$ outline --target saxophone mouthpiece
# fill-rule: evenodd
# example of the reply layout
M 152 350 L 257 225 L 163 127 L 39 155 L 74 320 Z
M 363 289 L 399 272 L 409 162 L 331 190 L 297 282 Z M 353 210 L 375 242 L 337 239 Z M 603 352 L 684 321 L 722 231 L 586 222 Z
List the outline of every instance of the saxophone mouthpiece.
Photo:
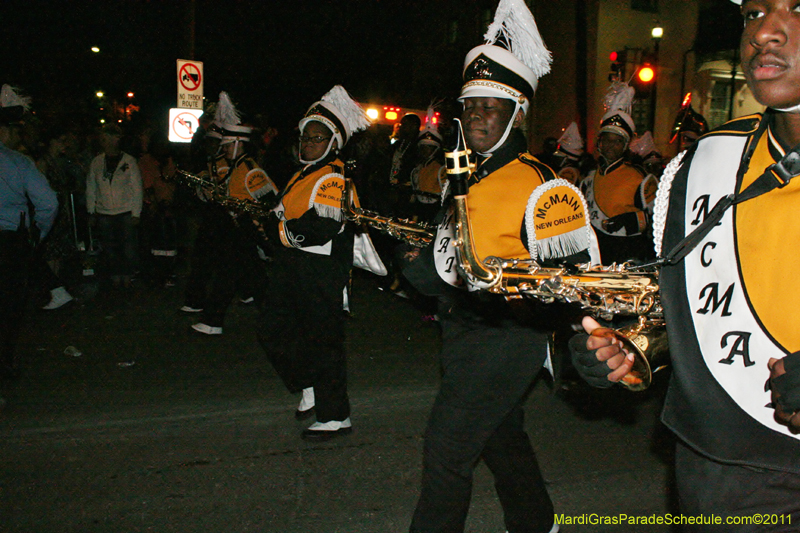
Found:
M 453 194 L 457 196 L 467 194 L 468 188 L 467 180 L 475 168 L 469 161 L 469 156 L 471 152 L 467 147 L 462 125 L 460 119 L 455 118 L 454 121 L 454 128 L 456 135 L 456 140 L 454 149 L 450 151 L 445 151 L 446 172 L 450 181 Z

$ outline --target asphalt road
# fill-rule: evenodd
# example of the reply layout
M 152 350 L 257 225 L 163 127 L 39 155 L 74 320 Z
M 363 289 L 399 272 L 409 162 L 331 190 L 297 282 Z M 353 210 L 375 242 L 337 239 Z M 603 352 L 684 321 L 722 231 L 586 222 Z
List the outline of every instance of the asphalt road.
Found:
M 425 321 L 408 301 L 378 289 L 376 278 L 360 273 L 355 277 L 347 346 L 354 433 L 327 443 L 309 444 L 298 438 L 304 426 L 292 417 L 299 397 L 288 394 L 261 352 L 254 333 L 257 310 L 236 302 L 231 306 L 222 337 L 210 338 L 190 331 L 191 318 L 178 312 L 182 302 L 181 284 L 169 289 L 138 283 L 132 289 L 99 291 L 90 283 L 72 288 L 79 300 L 61 310 L 28 314 L 20 348 L 24 358 L 22 378 L 2 386 L 7 405 L 0 413 L 0 531 L 33 533 L 138 532 L 402 533 L 407 530 L 418 492 L 424 424 L 437 388 L 439 333 L 436 323 Z M 622 390 L 596 391 L 567 380 L 555 384 L 544 375 L 532 390 L 526 410 L 527 426 L 558 513 L 576 518 L 662 515 L 674 511 L 670 466 L 673 441 L 657 420 L 666 375 L 646 393 L 634 394 Z M 501 533 L 505 530 L 488 469 L 479 464 L 467 532 Z M 579 525 L 561 526 L 563 532 L 604 531 L 671 531 L 667 526 Z M 64 353 L 72 345 L 81 355 Z

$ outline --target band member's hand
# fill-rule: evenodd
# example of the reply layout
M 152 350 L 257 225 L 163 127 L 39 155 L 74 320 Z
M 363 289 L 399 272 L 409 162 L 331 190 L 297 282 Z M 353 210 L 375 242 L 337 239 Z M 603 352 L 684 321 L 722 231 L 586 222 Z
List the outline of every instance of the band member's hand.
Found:
M 420 248 L 416 247 L 410 247 L 403 253 L 403 260 L 408 262 L 408 263 L 412 262 L 418 258 L 420 254 Z
M 772 393 L 772 400 L 775 407 L 775 420 L 787 426 L 795 433 L 800 432 L 800 352 L 796 352 L 780 359 L 772 358 L 767 362 L 770 370 L 770 378 L 768 385 Z
M 625 227 L 627 235 L 634 235 L 640 232 L 638 215 L 634 212 L 629 212 L 604 220 L 602 224 L 604 230 L 610 233 L 614 233 Z
M 626 352 L 617 339 L 592 335 L 592 333 L 601 328 L 600 324 L 590 317 L 584 317 L 581 324 L 588 335 L 578 335 L 572 338 L 569 342 L 573 365 L 584 380 L 591 385 L 600 388 L 607 388 L 620 381 L 625 375 L 629 373 L 633 365 L 633 355 Z

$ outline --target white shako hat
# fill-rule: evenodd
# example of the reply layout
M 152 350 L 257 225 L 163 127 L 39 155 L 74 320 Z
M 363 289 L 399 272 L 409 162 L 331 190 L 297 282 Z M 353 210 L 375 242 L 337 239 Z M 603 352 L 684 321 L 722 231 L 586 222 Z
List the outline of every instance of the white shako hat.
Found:
M 236 109 L 227 92 L 220 93 L 215 116 L 214 124 L 221 129 L 221 145 L 227 144 L 235 142 L 249 142 L 253 127 L 242 124 L 241 115 Z
M 626 144 L 630 142 L 636 132 L 635 125 L 630 115 L 635 93 L 634 88 L 623 82 L 615 81 L 611 85 L 607 91 L 604 101 L 604 106 L 606 111 L 601 120 L 600 129 L 600 133 L 608 132 L 617 134 L 625 138 Z
M 577 124 L 573 121 L 566 129 L 562 135 L 558 140 L 558 150 L 562 152 L 567 156 L 578 160 L 584 152 L 584 143 L 580 135 Z
M 309 121 L 317 121 L 323 124 L 333 132 L 333 139 L 338 140 L 338 149 L 343 148 L 353 134 L 369 127 L 371 123 L 362 107 L 357 103 L 341 85 L 336 85 L 309 108 L 299 123 L 299 129 L 301 134 Z
M 435 104 L 431 104 L 428 108 L 426 114 L 425 123 L 418 136 L 418 145 L 426 145 L 438 147 L 441 147 L 443 141 L 443 137 L 438 129 L 438 124 L 436 123 L 435 108 Z
M 484 36 L 485 44 L 473 48 L 466 56 L 463 69 L 463 84 L 459 101 L 472 97 L 490 97 L 514 100 L 516 106 L 512 118 L 521 110 L 526 114 L 540 78 L 549 72 L 553 57 L 544 43 L 532 14 L 523 0 L 500 0 L 494 19 Z M 486 153 L 490 153 L 503 144 L 511 130 L 513 118 L 509 123 L 501 140 Z
M 20 122 L 25 112 L 29 109 L 31 101 L 31 97 L 23 97 L 19 96 L 16 89 L 5 83 L 0 90 L 0 124 L 11 124 Z

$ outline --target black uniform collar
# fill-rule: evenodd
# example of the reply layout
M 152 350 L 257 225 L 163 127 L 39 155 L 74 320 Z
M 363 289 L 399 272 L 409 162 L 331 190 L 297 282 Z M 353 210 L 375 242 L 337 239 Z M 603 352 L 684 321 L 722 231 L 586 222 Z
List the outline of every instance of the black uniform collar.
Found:
M 527 143 L 525 137 L 518 129 L 514 129 L 505 143 L 490 156 L 481 160 L 479 155 L 478 168 L 470 177 L 469 184 L 471 185 L 478 182 L 515 159 L 522 153 L 527 152 Z

